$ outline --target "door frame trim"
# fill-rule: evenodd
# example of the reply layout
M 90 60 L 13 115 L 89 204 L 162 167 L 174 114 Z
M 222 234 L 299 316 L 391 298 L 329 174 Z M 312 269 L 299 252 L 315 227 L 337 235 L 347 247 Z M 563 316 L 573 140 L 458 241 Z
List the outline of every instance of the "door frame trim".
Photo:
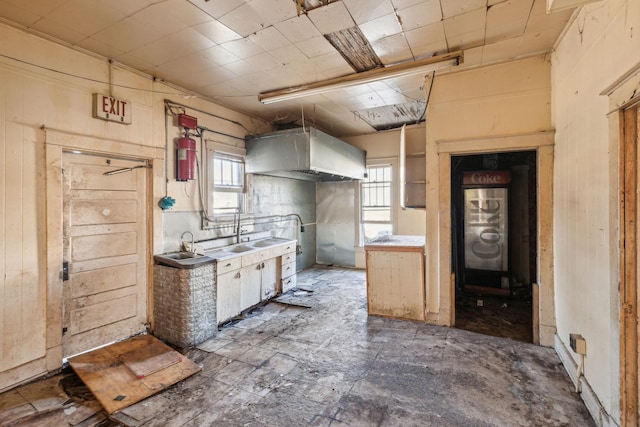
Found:
M 47 297 L 46 310 L 46 367 L 48 372 L 59 369 L 63 363 L 62 330 L 62 313 L 63 295 L 61 269 L 63 258 L 63 188 L 62 169 L 63 153 L 69 151 L 79 151 L 87 155 L 108 156 L 139 161 L 146 161 L 152 168 L 146 172 L 147 185 L 146 198 L 147 253 L 145 256 L 147 264 L 147 318 L 151 319 L 152 307 L 150 303 L 152 299 L 152 267 L 153 225 L 156 220 L 152 202 L 154 190 L 151 183 L 162 178 L 164 159 L 156 156 L 165 152 L 156 148 L 128 142 L 111 140 L 50 129 L 43 126 L 45 150 L 45 166 L 46 252 L 46 276 L 47 284 L 46 293 Z
M 621 426 L 636 426 L 639 420 L 638 407 L 638 340 L 638 270 L 638 174 L 639 170 L 638 147 L 638 106 L 620 110 L 618 114 L 620 138 L 619 159 L 619 219 L 620 259 L 619 271 L 620 351 L 620 398 Z
M 537 225 L 538 231 L 537 242 L 538 265 L 536 282 L 539 286 L 539 306 L 537 310 L 539 322 L 539 336 L 534 338 L 534 342 L 547 346 L 553 346 L 556 331 L 554 301 L 553 248 L 553 157 L 555 137 L 555 131 L 548 131 L 515 135 L 502 135 L 453 141 L 449 140 L 436 142 L 427 146 L 427 171 L 429 184 L 427 190 L 427 248 L 428 294 L 427 321 L 448 326 L 453 325 L 455 320 L 455 308 L 452 297 L 454 293 L 451 283 L 451 157 L 470 154 L 481 154 L 494 152 L 537 151 L 537 206 L 538 210 Z M 435 214 L 430 216 L 429 211 Z

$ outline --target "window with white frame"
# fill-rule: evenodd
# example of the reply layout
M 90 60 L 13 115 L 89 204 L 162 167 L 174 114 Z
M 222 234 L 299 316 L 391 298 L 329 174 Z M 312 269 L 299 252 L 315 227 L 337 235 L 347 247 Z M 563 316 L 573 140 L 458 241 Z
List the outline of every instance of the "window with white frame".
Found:
M 366 243 L 382 235 L 392 234 L 393 230 L 392 173 L 392 166 L 388 164 L 367 166 L 367 177 L 361 181 L 361 234 L 363 242 Z
M 239 155 L 230 154 L 213 150 L 209 150 L 210 183 L 210 187 L 209 191 L 210 201 L 209 205 L 214 217 L 226 215 L 232 215 L 238 212 L 242 213 L 245 209 L 245 186 L 244 157 Z

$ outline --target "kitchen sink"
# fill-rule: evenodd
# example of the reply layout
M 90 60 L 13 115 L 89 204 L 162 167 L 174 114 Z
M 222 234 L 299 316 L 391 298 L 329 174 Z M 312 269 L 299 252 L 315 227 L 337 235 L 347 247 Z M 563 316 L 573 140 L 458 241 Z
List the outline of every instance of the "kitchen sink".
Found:
M 199 257 L 203 256 L 198 254 L 190 252 L 176 252 L 178 253 L 174 253 L 163 255 L 164 257 L 176 260 L 190 259 Z
M 183 251 L 181 252 L 177 252 L 158 255 L 154 255 L 154 259 L 156 263 L 177 268 L 188 268 L 186 269 L 194 268 L 207 263 L 215 261 L 214 259 L 208 256 L 198 254 L 190 252 Z
M 255 248 L 250 246 L 244 245 L 237 245 L 239 246 L 234 246 L 225 250 L 225 251 L 237 253 L 241 253 L 250 251 L 255 249 Z

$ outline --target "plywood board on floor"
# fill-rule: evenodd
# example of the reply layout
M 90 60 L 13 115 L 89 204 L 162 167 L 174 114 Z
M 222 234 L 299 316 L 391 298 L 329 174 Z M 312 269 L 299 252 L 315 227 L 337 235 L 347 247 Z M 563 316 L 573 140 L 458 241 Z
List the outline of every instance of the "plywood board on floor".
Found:
M 107 413 L 112 414 L 160 391 L 198 372 L 201 368 L 196 364 L 172 349 L 151 335 L 141 335 L 69 359 L 69 363 L 74 370 L 95 396 Z M 134 366 L 137 371 L 132 370 L 128 366 Z

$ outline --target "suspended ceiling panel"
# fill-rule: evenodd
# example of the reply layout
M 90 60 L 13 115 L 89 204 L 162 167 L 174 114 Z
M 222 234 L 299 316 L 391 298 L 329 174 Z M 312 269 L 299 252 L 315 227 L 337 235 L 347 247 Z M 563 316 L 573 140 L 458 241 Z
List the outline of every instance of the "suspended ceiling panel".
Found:
M 260 93 L 347 75 L 355 72 L 348 59 L 354 48 L 332 45 L 328 39 L 343 31 L 357 31 L 380 62 L 356 68 L 360 70 L 414 60 L 457 50 L 464 50 L 464 67 L 481 65 L 528 55 L 549 52 L 573 13 L 572 8 L 547 14 L 547 0 L 168 0 L 115 1 L 111 0 L 0 0 L 0 19 L 9 24 L 84 51 L 88 51 L 133 68 L 181 87 L 187 91 L 273 122 L 302 120 L 301 112 L 318 127 L 342 136 L 372 132 L 372 125 L 361 118 L 373 108 L 383 108 L 375 113 L 380 117 L 393 106 L 424 101 L 424 76 L 414 76 L 385 82 L 381 85 L 366 85 L 276 104 L 264 105 L 257 100 Z M 554 7 L 565 7 L 570 0 L 553 0 Z

